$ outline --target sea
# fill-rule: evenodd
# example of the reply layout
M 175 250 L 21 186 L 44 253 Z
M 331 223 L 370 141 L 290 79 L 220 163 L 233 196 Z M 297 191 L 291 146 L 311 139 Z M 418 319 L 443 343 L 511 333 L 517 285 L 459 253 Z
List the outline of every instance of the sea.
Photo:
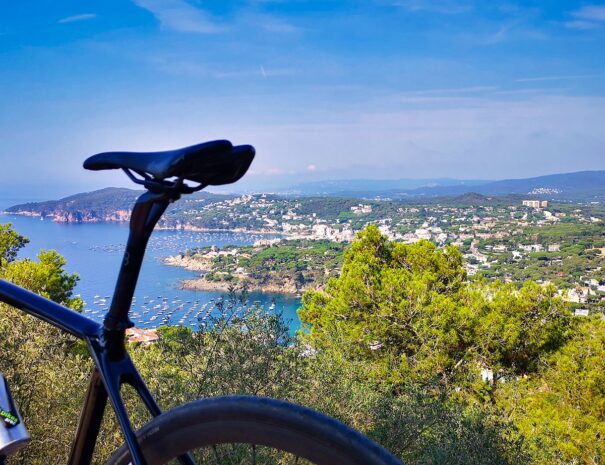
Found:
M 163 258 L 195 247 L 233 245 L 249 245 L 262 238 L 271 238 L 271 236 L 228 232 L 202 232 L 155 230 L 150 239 L 131 310 L 131 318 L 139 328 L 153 328 L 162 325 L 180 325 L 196 328 L 208 321 L 220 311 L 216 303 L 228 301 L 228 295 L 223 292 L 198 291 L 182 289 L 180 282 L 198 275 L 180 267 L 168 266 L 163 263 Z M 18 232 L 28 238 L 30 242 L 21 250 L 19 258 L 35 259 L 41 249 L 54 249 L 66 258 L 66 271 L 78 274 L 80 278 L 75 290 L 85 301 L 84 315 L 100 321 L 109 307 L 128 234 L 128 225 L 124 223 L 94 223 L 74 224 L 56 223 L 49 219 L 0 214 L 0 223 L 11 223 Z M 247 306 L 261 306 L 265 311 L 280 313 L 293 333 L 301 326 L 296 311 L 300 304 L 299 297 L 282 294 L 250 292 L 247 298 Z

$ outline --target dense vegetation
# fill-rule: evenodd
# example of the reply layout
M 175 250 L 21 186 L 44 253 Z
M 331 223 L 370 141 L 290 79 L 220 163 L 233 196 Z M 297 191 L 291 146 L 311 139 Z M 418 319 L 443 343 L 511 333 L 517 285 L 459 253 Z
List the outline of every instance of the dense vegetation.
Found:
M 496 238 L 466 239 L 459 248 L 466 256 L 467 261 L 473 262 L 473 247 L 488 259 L 488 264 L 480 269 L 478 273 L 467 278 L 474 280 L 504 280 L 518 287 L 528 280 L 540 283 L 552 283 L 560 293 L 583 288 L 586 293 L 586 301 L 574 306 L 591 309 L 595 313 L 603 313 L 602 300 L 605 296 L 605 230 L 601 223 L 593 224 L 570 222 L 565 218 L 559 223 L 526 227 Z M 323 240 L 289 240 L 257 246 L 225 246 L 216 254 L 216 249 L 207 247 L 188 251 L 187 257 L 208 264 L 205 280 L 215 282 L 249 283 L 255 288 L 284 286 L 297 292 L 302 289 L 323 288 L 329 278 L 338 276 L 343 260 L 344 244 Z M 534 247 L 539 247 L 541 251 L 531 251 Z M 518 249 L 525 246 L 531 250 Z
M 516 257 L 509 251 L 502 253 L 485 252 L 494 262 L 489 269 L 481 272 L 487 278 L 508 278 L 515 282 L 522 282 L 526 280 L 548 281 L 554 284 L 560 289 L 572 289 L 580 286 L 587 286 L 590 281 L 601 284 L 605 283 L 605 228 L 600 224 L 582 224 L 564 222 L 544 227 L 527 227 L 522 233 L 498 240 L 480 240 L 479 249 L 484 251 L 498 243 L 512 249 L 515 243 L 541 245 L 543 250 L 531 252 L 521 257 Z M 590 302 L 595 308 L 599 307 L 601 299 L 605 294 L 595 290 Z M 553 243 L 557 245 L 556 250 L 548 250 Z
M 334 415 L 378 440 L 409 464 L 601 464 L 605 455 L 605 389 L 605 322 L 599 317 L 574 318 L 552 287 L 527 282 L 520 288 L 511 284 L 467 280 L 460 253 L 453 246 L 441 250 L 425 240 L 408 246 L 388 241 L 374 226 L 365 230 L 345 253 L 341 276 L 331 279 L 324 290 L 306 293 L 300 313 L 306 331 L 293 339 L 280 319 L 253 308 L 237 313 L 234 298 L 221 303 L 223 317 L 203 332 L 174 327 L 161 329 L 161 343 L 131 348 L 131 353 L 146 380 L 165 408 L 203 396 L 233 393 L 250 393 L 293 400 Z M 10 464 L 41 464 L 65 462 L 91 364 L 80 343 L 2 304 L 0 315 L 0 370 L 7 375 L 34 441 L 19 456 L 11 458 Z M 55 252 L 41 252 L 39 262 L 16 259 L 16 253 L 27 241 L 7 226 L 0 229 L 1 276 L 78 310 L 82 303 L 71 295 L 77 277 L 65 273 L 61 258 Z M 114 419 L 107 418 L 95 463 L 100 463 L 121 441 Z M 137 425 L 146 420 L 141 406 L 126 395 Z
M 208 272 L 204 274 L 204 279 L 213 282 L 225 282 L 239 284 L 261 289 L 270 286 L 296 292 L 306 288 L 323 286 L 329 278 L 337 276 L 342 264 L 342 258 L 345 245 L 325 240 L 321 241 L 307 240 L 286 240 L 278 243 L 254 246 L 224 246 L 216 256 L 213 248 L 208 247 L 189 250 L 186 254 L 194 260 L 208 262 Z
M 144 191 L 124 188 L 105 188 L 96 191 L 77 194 L 60 199 L 40 202 L 32 202 L 11 206 L 6 212 L 17 214 L 30 214 L 43 217 L 49 216 L 58 221 L 72 222 L 76 223 L 95 221 L 127 221 L 129 213 L 136 200 Z M 231 198 L 227 196 L 200 192 L 192 195 L 185 201 L 179 204 L 174 204 L 170 206 L 167 213 L 169 220 L 163 222 L 162 225 L 173 227 L 185 217 L 192 203 L 199 207 L 209 203 Z M 220 221 L 216 218 L 211 221 Z
M 118 210 L 129 210 L 136 199 L 144 191 L 139 191 L 123 188 L 106 188 L 100 190 L 72 195 L 59 200 L 53 200 L 41 202 L 33 202 L 12 206 L 6 211 L 11 212 L 17 212 L 24 211 L 35 212 L 43 216 L 58 212 L 78 213 L 86 215 L 92 213 L 99 215 L 103 215 Z

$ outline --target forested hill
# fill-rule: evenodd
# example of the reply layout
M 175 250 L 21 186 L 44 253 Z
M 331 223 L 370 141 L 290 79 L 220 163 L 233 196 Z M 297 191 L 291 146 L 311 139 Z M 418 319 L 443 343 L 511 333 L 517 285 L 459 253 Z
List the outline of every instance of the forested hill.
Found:
M 477 206 L 506 207 L 521 204 L 522 197 L 489 197 L 471 193 L 459 196 L 418 199 L 370 200 L 336 197 L 294 197 L 265 194 L 244 195 L 238 197 L 201 192 L 185 196 L 179 201 L 171 204 L 158 226 L 167 229 L 210 230 L 233 230 L 279 234 L 291 236 L 342 241 L 352 241 L 354 231 L 359 230 L 369 223 L 392 224 L 402 233 L 411 232 L 408 214 L 424 216 L 437 214 L 441 205 L 455 208 Z M 47 218 L 57 222 L 76 223 L 101 222 L 124 222 L 129 220 L 130 212 L 135 201 L 142 191 L 113 188 L 80 194 L 58 200 L 16 205 L 7 209 L 9 214 Z
M 124 188 L 114 188 L 111 187 L 91 192 L 80 193 L 60 199 L 40 202 L 30 202 L 13 206 L 6 210 L 10 213 L 20 213 L 29 212 L 46 216 L 62 212 L 67 212 L 72 213 L 76 211 L 85 212 L 103 212 L 120 210 L 124 210 L 130 208 L 135 200 L 143 191 Z
M 7 209 L 7 213 L 32 216 L 51 217 L 56 221 L 63 222 L 88 222 L 111 221 L 123 221 L 128 219 L 131 210 L 136 200 L 144 191 L 122 188 L 110 187 L 95 191 L 77 194 L 60 199 L 41 202 L 32 202 L 16 205 Z M 219 201 L 229 198 L 229 196 L 201 193 L 196 193 L 187 198 L 203 203 L 207 200 Z

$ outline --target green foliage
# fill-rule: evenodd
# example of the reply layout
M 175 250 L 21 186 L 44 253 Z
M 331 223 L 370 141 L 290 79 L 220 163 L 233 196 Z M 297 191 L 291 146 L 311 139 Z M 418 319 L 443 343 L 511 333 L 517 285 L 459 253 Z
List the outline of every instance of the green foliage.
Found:
M 518 428 L 537 465 L 578 463 L 589 464 L 601 464 L 605 458 L 605 441 L 603 437 L 605 429 L 605 322 L 599 317 L 585 318 L 577 324 L 572 338 L 557 352 L 545 359 L 538 376 L 519 379 L 503 386 L 501 401 Z
M 602 464 L 605 413 L 604 322 L 596 318 L 578 324 L 552 286 L 541 286 L 528 280 L 522 286 L 477 280 L 470 283 L 465 280 L 461 260 L 454 249 L 439 250 L 425 242 L 405 245 L 389 242 L 376 228 L 370 227 L 361 233 L 347 253 L 340 278 L 330 281 L 324 292 L 315 291 L 305 294 L 299 314 L 305 326 L 302 338 L 325 358 L 332 358 L 365 382 L 364 391 L 377 390 L 395 394 L 389 405 L 394 406 L 401 395 L 409 404 L 412 385 L 442 410 L 429 410 L 448 426 L 446 430 L 434 430 L 429 416 L 425 417 L 428 437 L 440 438 L 413 458 L 411 463 L 422 456 L 422 463 L 437 463 L 432 456 L 421 455 L 428 450 L 444 463 L 473 463 L 473 450 L 490 463 L 571 463 Z M 406 450 L 400 452 L 403 457 L 415 450 L 415 445 L 407 443 Z M 360 424 L 373 425 L 371 418 L 360 418 Z M 415 406 L 414 412 L 424 412 L 420 406 Z M 392 448 L 388 438 L 380 438 Z M 424 438 L 418 431 L 414 438 Z M 406 419 L 414 418 L 407 412 Z
M 0 277 L 57 302 L 80 311 L 83 307 L 83 302 L 80 297 L 72 297 L 72 292 L 79 278 L 76 274 L 68 274 L 64 272 L 65 259 L 54 250 L 42 251 L 38 254 L 38 263 L 27 259 L 8 263 L 0 273 Z
M 221 254 L 212 257 L 209 270 L 204 276 L 205 280 L 211 282 L 235 282 L 244 283 L 253 288 L 262 288 L 267 286 L 296 291 L 310 287 L 316 287 L 324 285 L 331 276 L 336 276 L 342 263 L 345 244 L 323 240 L 319 241 L 311 240 L 287 240 L 271 245 L 234 247 L 230 246 L 224 247 Z M 208 261 L 206 255 L 212 248 L 204 248 L 186 253 L 195 260 Z
M 410 465 L 492 465 L 603 464 L 605 419 L 605 321 L 599 318 L 574 319 L 551 286 L 466 280 L 461 254 L 453 247 L 441 249 L 426 241 L 408 245 L 390 242 L 374 227 L 367 228 L 345 253 L 341 276 L 331 279 L 324 290 L 305 293 L 300 314 L 305 326 L 300 336 L 293 338 L 280 317 L 246 305 L 234 294 L 216 304 L 221 314 L 198 332 L 182 327 L 159 327 L 160 343 L 131 346 L 130 353 L 152 391 L 165 409 L 199 397 L 243 393 L 288 399 L 336 416 L 384 445 Z M 33 439 L 31 445 L 8 463 L 41 465 L 65 462 L 92 362 L 74 339 L 6 305 L 0 305 L 0 371 L 6 374 Z M 41 252 L 38 261 L 6 259 L 0 275 L 78 311 L 82 301 L 72 295 L 78 277 L 64 272 L 65 261 L 55 252 Z M 94 462 L 100 464 L 123 440 L 111 413 L 104 423 Z M 149 419 L 145 409 L 128 390 L 123 393 L 134 424 L 139 426 Z M 259 262 L 286 266 L 290 251 L 271 250 Z M 0 231 L 0 243 L 12 243 L 3 234 L 16 238 L 13 230 Z M 15 254 L 23 243 L 12 246 Z
M 362 232 L 347 252 L 340 277 L 329 282 L 324 292 L 310 292 L 305 295 L 299 314 L 308 332 L 307 339 L 317 349 L 342 350 L 355 360 L 365 360 L 378 380 L 392 382 L 413 379 L 426 381 L 437 379 L 443 388 L 455 382 L 457 386 L 477 374 L 479 366 L 490 368 L 498 377 L 510 374 L 521 375 L 533 370 L 541 354 L 556 349 L 564 339 L 570 313 L 550 287 L 544 288 L 529 282 L 518 292 L 513 285 L 479 283 L 466 285 L 461 256 L 453 246 L 440 250 L 426 240 L 408 245 L 389 242 L 376 228 L 371 226 Z
M 516 438 L 510 439 L 505 435 L 507 425 L 477 409 L 471 409 L 450 403 L 444 398 L 427 395 L 426 386 L 411 382 L 401 383 L 395 390 L 377 384 L 368 378 L 364 362 L 344 359 L 340 352 L 323 350 L 308 358 L 309 368 L 302 402 L 339 419 L 361 431 L 396 454 L 408 465 L 432 464 L 481 465 L 488 463 L 495 465 L 526 464 L 527 458 L 520 447 L 520 441 Z
M 8 263 L 12 262 L 16 257 L 19 250 L 29 242 L 27 238 L 18 234 L 14 229 L 11 224 L 0 224 L 0 268 L 2 268 Z
M 535 372 L 542 356 L 558 349 L 565 341 L 569 333 L 571 316 L 569 310 L 557 294 L 553 286 L 542 287 L 528 280 L 518 291 L 514 284 L 503 284 L 498 282 L 481 287 L 478 283 L 471 287 L 471 293 L 480 294 L 475 337 L 481 361 L 494 372 L 494 382 L 502 376 L 521 376 Z
M 6 375 L 12 390 L 32 437 L 32 443 L 16 457 L 11 458 L 11 464 L 47 463 L 50 456 L 55 460 L 66 462 L 70 438 L 75 429 L 82 394 L 91 364 L 87 356 L 83 356 L 77 342 L 57 329 L 4 304 L 0 305 L 0 371 Z M 82 304 L 81 298 L 71 296 L 77 280 L 77 276 L 67 274 L 64 269 L 65 260 L 54 251 L 40 252 L 38 262 L 27 260 L 14 260 L 16 253 L 28 241 L 10 228 L 3 228 L 0 232 L 0 244 L 12 244 L 8 250 L 11 257 L 0 271 L 0 278 L 9 280 L 55 301 L 80 311 Z

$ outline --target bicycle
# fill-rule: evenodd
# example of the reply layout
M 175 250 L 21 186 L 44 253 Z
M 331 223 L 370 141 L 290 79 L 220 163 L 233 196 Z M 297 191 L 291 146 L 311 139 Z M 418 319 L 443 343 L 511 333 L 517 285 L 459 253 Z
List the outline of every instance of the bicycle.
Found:
M 393 455 L 358 432 L 331 418 L 307 408 L 280 400 L 249 396 L 228 396 L 197 400 L 163 413 L 142 379 L 126 350 L 125 330 L 135 325 L 128 316 L 147 244 L 155 226 L 170 203 L 210 185 L 222 185 L 236 182 L 247 172 L 255 155 L 254 147 L 248 145 L 234 146 L 227 140 L 218 140 L 176 150 L 150 153 L 110 152 L 93 155 L 84 162 L 84 168 L 91 170 L 120 169 L 135 183 L 147 189 L 136 201 L 130 218 L 130 230 L 111 305 L 101 324 L 78 313 L 6 281 L 0 279 L 0 300 L 57 327 L 86 342 L 94 364 L 67 465 L 90 465 L 108 399 L 113 409 L 126 443 L 105 462 L 111 465 L 157 465 L 174 462 L 184 465 L 195 465 L 198 459 L 212 457 L 219 463 L 280 463 L 299 463 L 299 459 L 320 465 L 401 465 Z M 4 457 L 15 452 L 27 442 L 27 433 L 8 389 L 0 383 L 0 420 L 0 465 Z M 120 393 L 122 384 L 130 385 L 154 418 L 136 433 L 133 428 Z

